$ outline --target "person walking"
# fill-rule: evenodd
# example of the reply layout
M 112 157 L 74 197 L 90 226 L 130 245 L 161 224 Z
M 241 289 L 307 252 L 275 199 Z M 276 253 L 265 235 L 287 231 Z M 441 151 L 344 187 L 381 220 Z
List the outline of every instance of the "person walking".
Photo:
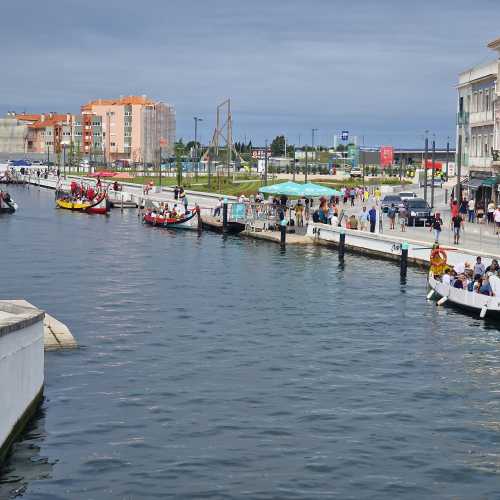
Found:
M 371 233 L 374 233 L 375 231 L 376 224 L 377 220 L 377 211 L 375 206 L 372 206 L 372 207 L 369 212 L 369 216 L 370 230 Z
M 177 200 L 178 200 L 179 196 L 179 187 L 176 185 L 174 189 L 174 199 Z
M 182 201 L 183 201 L 184 208 L 185 210 L 185 214 L 189 213 L 188 212 L 188 198 L 185 194 L 184 192 L 184 196 Z
M 439 244 L 439 240 L 442 229 L 443 222 L 440 216 L 440 213 L 436 213 L 432 222 L 430 230 L 434 230 L 434 235 L 435 243 Z
M 407 220 L 408 214 L 405 204 L 401 204 L 399 210 L 399 220 L 401 231 L 404 232 L 406 231 Z
M 500 207 L 497 207 L 495 210 L 494 214 L 495 230 L 495 234 L 498 235 L 500 231 Z
M 463 222 L 463 220 L 460 214 L 456 214 L 452 219 L 452 223 L 454 238 L 454 244 L 459 244 L 461 226 Z
M 355 188 L 351 188 L 350 193 L 350 195 L 351 207 L 355 206 L 355 200 L 356 192 Z
M 395 230 L 396 206 L 392 202 L 391 205 L 388 210 L 387 215 L 389 219 L 390 223 L 390 225 L 389 229 L 391 230 Z
M 469 223 L 473 223 L 475 218 L 475 202 L 474 198 L 471 198 L 468 202 L 468 221 Z

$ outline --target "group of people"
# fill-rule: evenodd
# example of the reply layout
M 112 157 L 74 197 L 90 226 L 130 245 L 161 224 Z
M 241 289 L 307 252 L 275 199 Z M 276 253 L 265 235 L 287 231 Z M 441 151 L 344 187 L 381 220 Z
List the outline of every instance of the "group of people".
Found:
M 66 195 L 65 197 L 73 201 L 82 202 L 92 202 L 100 192 L 102 188 L 102 186 L 99 179 L 95 186 L 89 185 L 80 184 L 73 180 L 70 185 L 70 194 Z
M 480 256 L 477 256 L 476 263 L 472 266 L 467 262 L 458 264 L 452 267 L 447 265 L 441 278 L 442 282 L 452 287 L 491 296 L 495 295 L 491 282 L 493 277 L 498 278 L 499 270 L 499 265 L 497 260 L 494 258 L 489 266 L 485 266 Z
M 169 219 L 181 219 L 183 215 L 182 210 L 175 202 L 171 208 L 167 202 L 161 202 L 158 210 L 154 209 L 149 209 L 146 213 L 146 215 L 156 218 L 157 217 Z M 184 214 L 188 213 L 187 205 L 184 209 Z
M 468 223 L 480 223 L 495 224 L 495 234 L 500 234 L 500 205 L 496 205 L 493 200 L 488 201 L 476 200 L 472 197 L 468 199 L 463 198 L 459 205 L 456 200 L 452 202 L 451 207 L 452 212 L 458 213 L 464 222 L 467 218 Z

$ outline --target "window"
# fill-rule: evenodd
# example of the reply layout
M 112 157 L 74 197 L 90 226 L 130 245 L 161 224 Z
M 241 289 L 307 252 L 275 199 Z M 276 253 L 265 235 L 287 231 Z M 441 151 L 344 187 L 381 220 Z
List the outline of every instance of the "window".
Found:
M 482 155 L 483 142 L 482 135 L 478 135 L 477 146 L 477 152 L 476 156 L 477 156 L 481 157 Z
M 477 156 L 476 151 L 477 139 L 476 135 L 474 135 L 472 136 L 471 147 L 471 156 Z
M 113 147 L 117 145 L 116 144 L 115 142 L 111 142 L 110 145 L 111 146 Z

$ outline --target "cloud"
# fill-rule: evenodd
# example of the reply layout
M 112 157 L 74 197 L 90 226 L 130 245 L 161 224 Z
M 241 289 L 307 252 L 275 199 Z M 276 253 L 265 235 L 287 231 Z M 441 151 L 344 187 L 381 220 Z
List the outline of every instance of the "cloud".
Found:
M 354 0 L 350 2 L 335 0 L 255 0 L 251 2 L 220 0 L 174 0 L 164 1 L 100 0 L 53 0 L 43 3 L 30 0 L 29 5 L 11 2 L 2 7 L 0 31 L 0 53 L 7 76 L 0 79 L 0 112 L 10 109 L 75 111 L 89 99 L 130 94 L 146 94 L 172 103 L 177 107 L 178 135 L 188 139 L 193 133 L 193 115 L 203 116 L 202 139 L 206 141 L 211 135 L 216 104 L 228 96 L 232 98 L 236 137 L 259 143 L 280 133 L 286 133 L 292 142 L 308 140 L 311 127 L 319 127 L 319 140 L 330 143 L 335 132 L 348 127 L 354 135 L 363 136 L 366 144 L 391 143 L 403 146 L 416 144 L 424 129 L 433 130 L 441 141 L 454 133 L 456 82 L 458 72 L 472 65 L 495 57 L 485 47 L 486 43 L 500 34 L 495 31 L 494 2 L 488 0 L 476 2 L 472 11 L 471 3 L 460 0 L 406 2 L 391 0 Z

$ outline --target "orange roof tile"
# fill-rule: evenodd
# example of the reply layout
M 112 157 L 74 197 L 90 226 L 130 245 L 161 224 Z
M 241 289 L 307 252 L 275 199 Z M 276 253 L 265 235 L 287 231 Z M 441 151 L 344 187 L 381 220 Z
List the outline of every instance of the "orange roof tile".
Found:
M 82 106 L 82 110 L 90 110 L 92 106 L 96 106 L 103 105 L 101 106 L 124 105 L 151 105 L 155 103 L 151 100 L 144 96 L 127 96 L 117 99 L 99 99 L 91 101 L 87 103 Z
M 16 119 L 24 121 L 31 121 L 35 122 L 41 119 L 41 115 L 39 114 L 28 114 L 22 113 L 24 114 L 16 114 Z
M 30 125 L 30 128 L 44 128 L 48 126 L 53 126 L 62 122 L 66 122 L 67 120 L 67 114 L 61 115 L 56 114 L 51 117 L 47 116 L 44 120 L 40 120 Z

